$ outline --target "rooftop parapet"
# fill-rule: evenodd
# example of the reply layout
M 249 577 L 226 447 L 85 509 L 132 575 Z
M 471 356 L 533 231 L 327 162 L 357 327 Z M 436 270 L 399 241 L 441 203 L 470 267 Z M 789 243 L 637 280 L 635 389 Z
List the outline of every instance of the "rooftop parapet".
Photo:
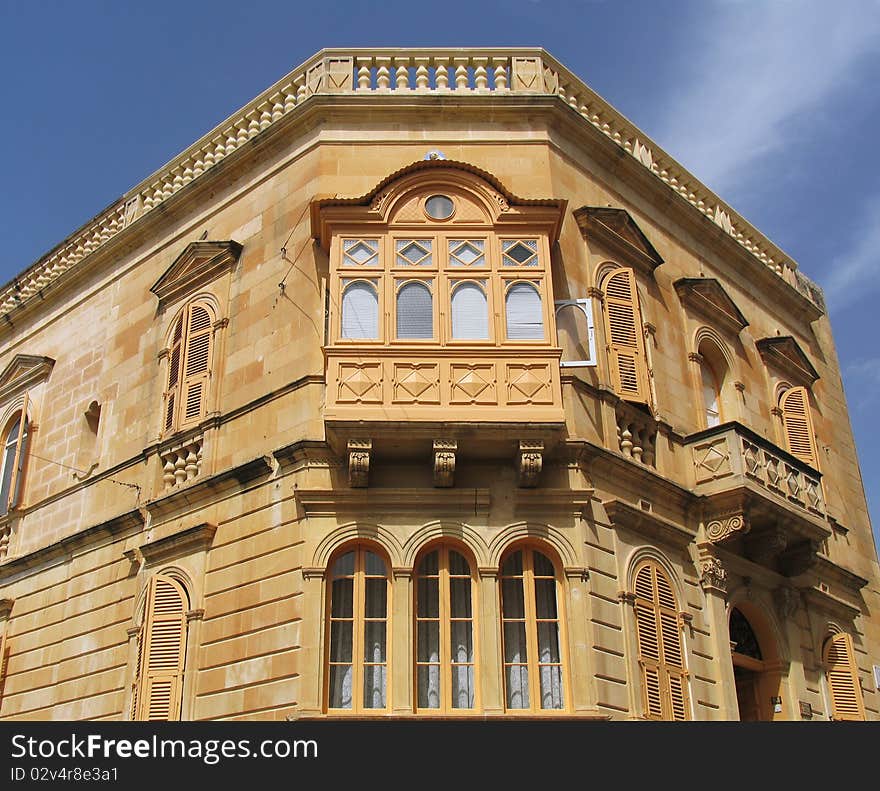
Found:
M 255 98 L 54 248 L 0 290 L 0 315 L 7 317 L 103 245 L 282 118 L 296 112 L 315 95 L 375 96 L 381 94 L 474 97 L 522 95 L 554 95 L 730 236 L 757 259 L 824 313 L 822 291 L 799 271 L 790 258 L 571 72 L 541 48 L 431 48 L 423 49 L 324 49 Z

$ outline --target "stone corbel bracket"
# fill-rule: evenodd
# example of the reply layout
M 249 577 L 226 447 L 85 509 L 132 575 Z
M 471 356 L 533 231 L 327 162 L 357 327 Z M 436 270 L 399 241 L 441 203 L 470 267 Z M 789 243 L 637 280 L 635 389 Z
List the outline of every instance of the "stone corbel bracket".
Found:
M 544 445 L 543 441 L 528 441 L 520 440 L 517 457 L 518 485 L 525 488 L 532 488 L 537 486 L 543 465 L 543 459 Z
M 433 444 L 434 461 L 433 470 L 434 487 L 452 487 L 454 483 L 454 478 L 456 462 L 457 440 L 434 439 Z
M 353 488 L 366 488 L 369 484 L 369 472 L 372 444 L 372 439 L 350 439 L 347 444 L 349 455 L 349 485 Z
M 727 573 L 720 559 L 712 553 L 711 546 L 704 545 L 700 549 L 699 567 L 700 571 L 700 586 L 705 591 L 713 591 L 726 596 L 727 590 Z
M 711 517 L 706 522 L 705 529 L 708 540 L 713 544 L 720 544 L 733 537 L 745 535 L 749 531 L 750 527 L 747 517 L 745 513 L 737 513 Z

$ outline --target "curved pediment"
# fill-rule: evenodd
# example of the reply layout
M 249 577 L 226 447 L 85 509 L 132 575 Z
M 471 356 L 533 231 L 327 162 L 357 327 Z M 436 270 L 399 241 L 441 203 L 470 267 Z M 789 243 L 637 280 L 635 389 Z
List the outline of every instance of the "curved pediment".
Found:
M 363 196 L 350 198 L 328 197 L 315 199 L 312 204 L 312 234 L 328 249 L 333 226 L 345 223 L 434 227 L 440 224 L 467 226 L 505 227 L 513 231 L 520 226 L 543 227 L 552 244 L 558 236 L 566 204 L 565 200 L 547 199 L 524 199 L 513 195 L 494 176 L 468 163 L 439 159 L 426 159 L 411 164 L 389 175 Z M 453 202 L 453 211 L 448 217 L 431 218 L 424 202 L 432 195 L 448 196 Z

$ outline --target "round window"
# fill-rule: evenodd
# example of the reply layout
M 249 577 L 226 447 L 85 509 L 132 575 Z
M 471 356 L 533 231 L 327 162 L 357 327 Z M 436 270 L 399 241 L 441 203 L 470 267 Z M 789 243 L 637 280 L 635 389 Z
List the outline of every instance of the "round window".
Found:
M 454 212 L 454 203 L 450 198 L 444 195 L 433 195 L 425 200 L 425 210 L 429 217 L 438 220 L 444 220 L 450 218 Z

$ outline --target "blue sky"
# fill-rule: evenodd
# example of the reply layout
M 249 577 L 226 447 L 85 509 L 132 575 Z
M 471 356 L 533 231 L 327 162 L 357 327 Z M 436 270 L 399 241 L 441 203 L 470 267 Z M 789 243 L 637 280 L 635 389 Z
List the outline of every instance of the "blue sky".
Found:
M 880 121 L 880 0 L 843 0 L 837 4 L 810 0 L 631 2 L 601 0 L 413 3 L 394 0 L 385 4 L 203 1 L 134 3 L 0 0 L 3 168 L 7 185 L 0 195 L 0 222 L 4 247 L 0 262 L 0 281 L 5 282 L 196 139 L 323 46 L 543 46 L 796 260 L 801 269 L 825 288 L 875 532 L 880 536 L 880 355 L 868 323 L 880 295 L 880 169 L 875 143 Z

